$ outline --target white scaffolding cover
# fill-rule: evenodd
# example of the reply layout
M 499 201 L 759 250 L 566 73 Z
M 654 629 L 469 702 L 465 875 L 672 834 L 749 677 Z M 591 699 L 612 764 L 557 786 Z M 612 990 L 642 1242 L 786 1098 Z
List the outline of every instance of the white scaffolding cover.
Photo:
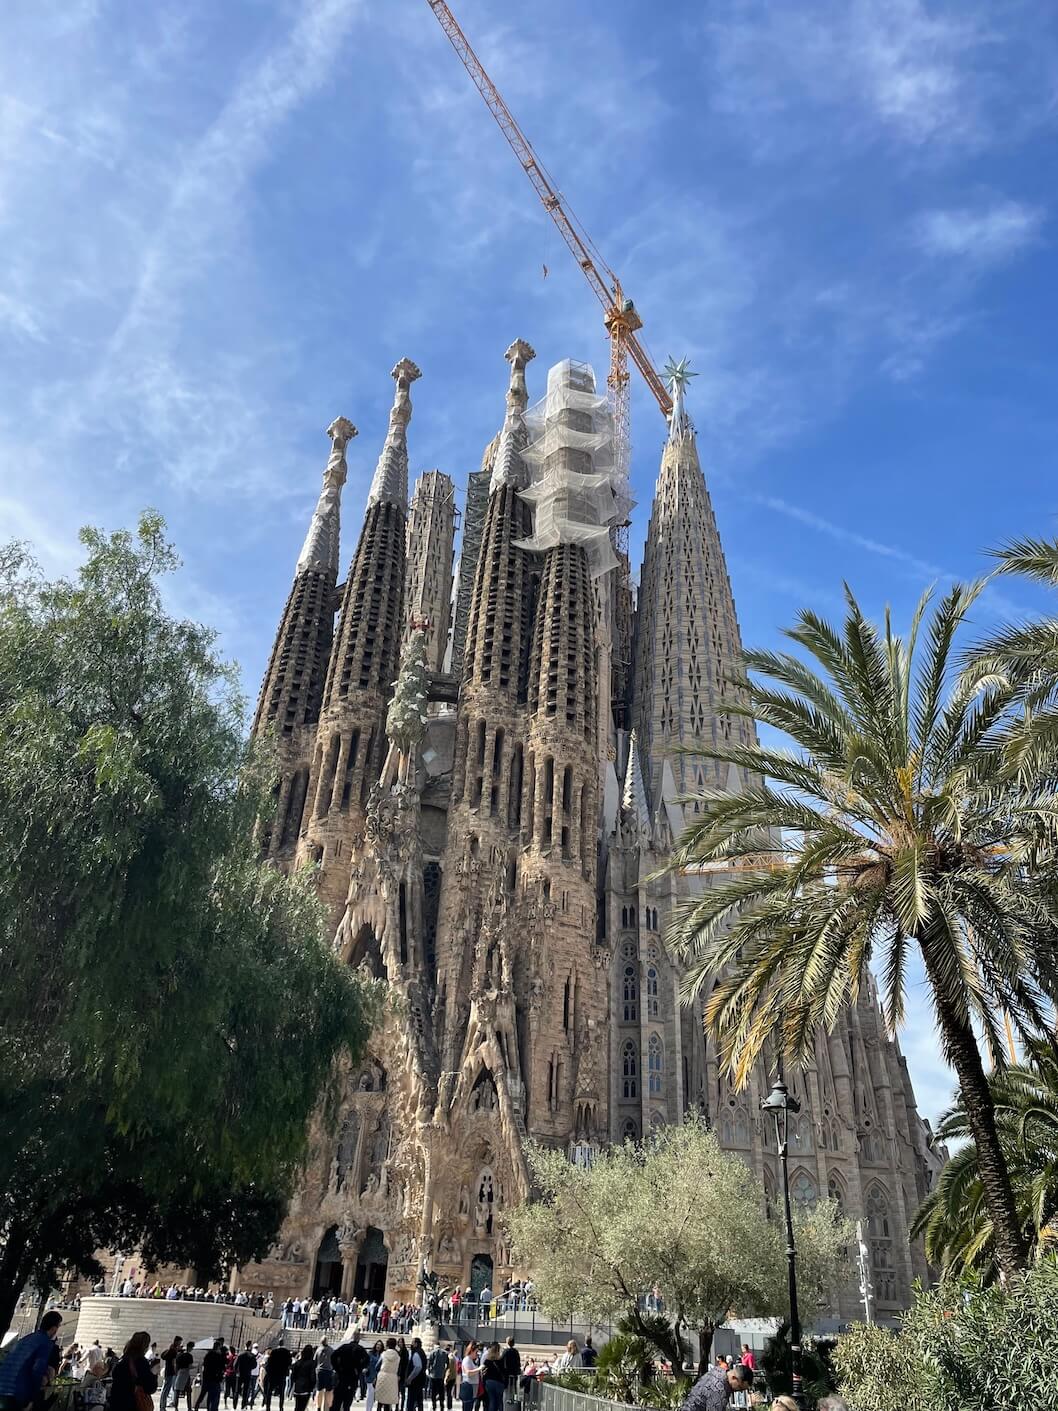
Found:
M 519 493 L 533 507 L 533 535 L 518 546 L 539 553 L 562 543 L 575 543 L 584 546 L 593 578 L 609 571 L 618 564 L 612 545 L 611 527 L 625 521 L 630 505 L 628 482 L 615 463 L 613 415 L 606 397 L 595 394 L 595 374 L 589 365 L 566 359 L 549 370 L 546 396 L 525 414 L 529 443 L 521 454 L 529 475 L 529 485 Z

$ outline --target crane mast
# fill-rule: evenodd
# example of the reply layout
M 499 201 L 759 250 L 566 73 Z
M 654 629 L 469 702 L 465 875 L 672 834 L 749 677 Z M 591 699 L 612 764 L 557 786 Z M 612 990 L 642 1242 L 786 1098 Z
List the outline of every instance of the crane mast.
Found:
M 610 346 L 608 388 L 614 423 L 615 464 L 619 475 L 626 484 L 630 459 L 630 398 L 628 360 L 631 356 L 667 422 L 672 412 L 672 400 L 663 381 L 636 335 L 643 323 L 632 301 L 625 297 L 620 280 L 568 206 L 464 34 L 445 0 L 426 0 L 467 71 L 601 305 Z M 632 598 L 629 561 L 628 524 L 626 518 L 610 532 L 618 560 L 617 582 L 611 575 L 596 584 L 596 621 L 600 651 L 600 748 L 613 758 L 612 728 L 627 726 L 631 679 L 630 661 Z M 611 708 L 603 714 L 602 705 L 608 698 Z
M 629 442 L 628 357 L 635 363 L 666 420 L 671 415 L 672 402 L 665 384 L 636 335 L 643 324 L 631 300 L 625 298 L 620 280 L 600 254 L 596 246 L 563 199 L 456 20 L 446 0 L 426 0 L 519 161 L 543 205 L 582 270 L 603 309 L 604 322 L 610 341 L 611 352 L 608 385 L 614 406 L 615 424 L 619 453 L 623 452 L 627 469 L 627 449 Z

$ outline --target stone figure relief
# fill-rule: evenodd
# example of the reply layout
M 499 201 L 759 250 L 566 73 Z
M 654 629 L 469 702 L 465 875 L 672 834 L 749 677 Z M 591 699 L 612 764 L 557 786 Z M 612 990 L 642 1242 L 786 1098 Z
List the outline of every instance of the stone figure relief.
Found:
M 463 1184 L 460 1193 L 458 1212 L 461 1217 L 468 1218 L 470 1214 L 470 1196 L 467 1186 Z
M 437 1254 L 438 1261 L 444 1263 L 457 1263 L 460 1257 L 458 1245 L 451 1231 L 446 1231 L 439 1242 Z
M 491 1235 L 493 1226 L 493 1214 L 495 1197 L 493 1176 L 489 1168 L 484 1169 L 479 1179 L 477 1199 L 474 1218 L 475 1232 L 479 1234 L 487 1233 Z
M 339 1193 L 348 1185 L 352 1185 L 355 1190 L 357 1177 L 356 1162 L 360 1128 L 360 1116 L 355 1110 L 349 1112 L 344 1119 L 341 1127 L 332 1170 L 331 1188 L 335 1193 Z

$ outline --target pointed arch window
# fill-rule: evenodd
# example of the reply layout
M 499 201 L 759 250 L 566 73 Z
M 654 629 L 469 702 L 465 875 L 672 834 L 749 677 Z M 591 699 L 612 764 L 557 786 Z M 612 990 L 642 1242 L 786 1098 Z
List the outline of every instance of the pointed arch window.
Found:
M 636 1022 L 638 1018 L 638 992 L 636 968 L 631 962 L 624 966 L 623 977 L 623 1017 L 625 1022 Z
M 892 1220 L 888 1198 L 884 1190 L 876 1183 L 868 1189 L 865 1205 L 868 1244 L 875 1292 L 879 1302 L 893 1302 L 896 1295 L 896 1278 L 893 1251 Z
M 661 1094 L 664 1064 L 663 1043 L 659 1034 L 651 1034 L 648 1044 L 648 1084 L 650 1094 L 656 1095 Z
M 657 967 L 652 965 L 647 969 L 646 980 L 647 1013 L 649 1018 L 659 1018 L 659 977 Z
M 636 1046 L 633 1040 L 626 1040 L 622 1051 L 623 1095 L 624 1099 L 634 1099 L 638 1097 L 638 1060 Z
M 804 1210 L 811 1209 L 816 1203 L 818 1196 L 817 1188 L 814 1182 L 806 1172 L 798 1171 L 791 1183 L 790 1190 L 791 1200 L 799 1207 Z

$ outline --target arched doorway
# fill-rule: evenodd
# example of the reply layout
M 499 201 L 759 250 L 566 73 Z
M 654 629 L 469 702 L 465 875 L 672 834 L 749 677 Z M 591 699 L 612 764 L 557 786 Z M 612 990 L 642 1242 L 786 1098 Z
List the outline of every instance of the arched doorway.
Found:
M 380 942 L 372 926 L 368 923 L 364 923 L 358 932 L 349 955 L 349 965 L 354 968 L 362 967 L 367 970 L 371 978 L 379 980 L 388 979 L 381 951 Z
M 483 1288 L 487 1287 L 494 1292 L 493 1275 L 494 1264 L 491 1256 L 484 1253 L 478 1253 L 473 1256 L 470 1267 L 470 1284 L 475 1300 Z
M 357 1264 L 353 1292 L 358 1299 L 381 1302 L 385 1296 L 388 1256 L 382 1231 L 375 1227 L 368 1227 Z
M 321 1242 L 317 1256 L 313 1285 L 313 1298 L 319 1298 L 325 1295 L 332 1296 L 340 1293 L 342 1278 L 342 1264 L 336 1227 L 332 1226 L 326 1233 Z

